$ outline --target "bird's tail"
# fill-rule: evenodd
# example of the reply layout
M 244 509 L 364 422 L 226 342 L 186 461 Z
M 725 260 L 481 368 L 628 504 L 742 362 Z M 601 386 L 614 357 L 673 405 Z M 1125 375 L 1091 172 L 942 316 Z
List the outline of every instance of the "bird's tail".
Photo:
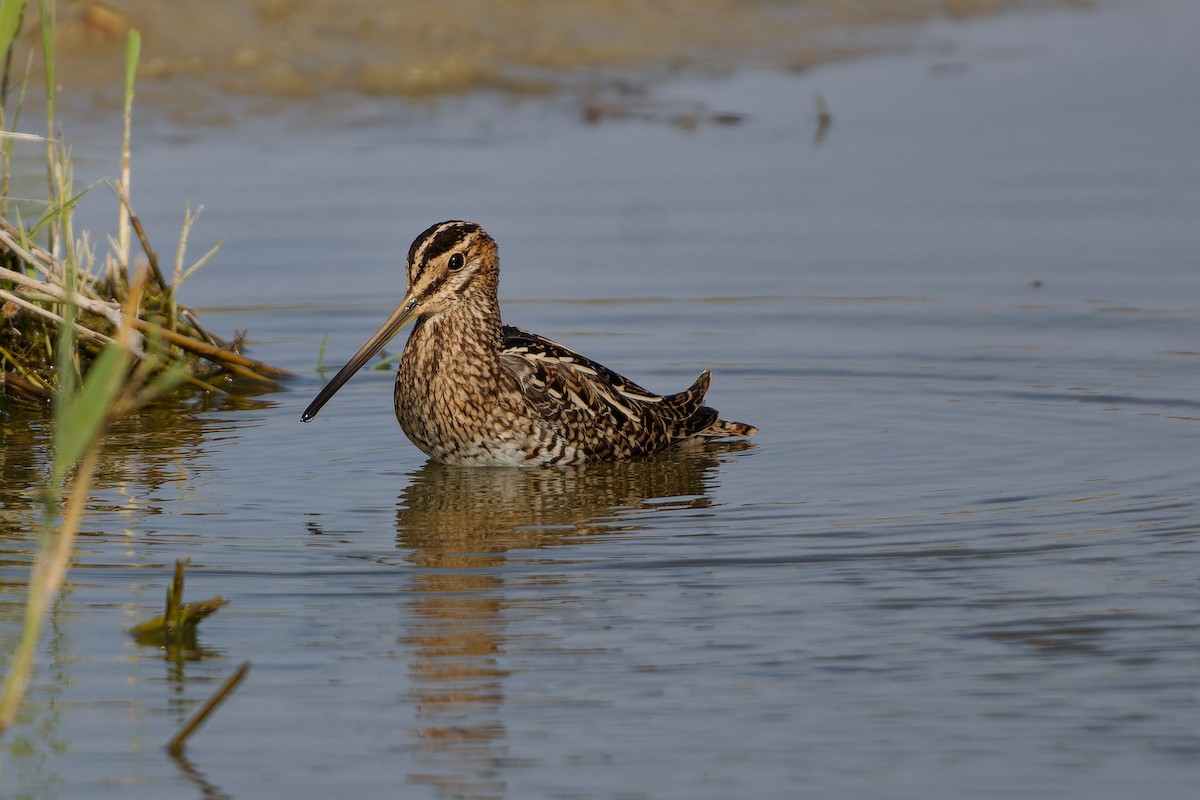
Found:
M 718 419 L 698 434 L 710 438 L 718 438 L 734 436 L 752 436 L 758 432 L 758 427 L 740 422 Z

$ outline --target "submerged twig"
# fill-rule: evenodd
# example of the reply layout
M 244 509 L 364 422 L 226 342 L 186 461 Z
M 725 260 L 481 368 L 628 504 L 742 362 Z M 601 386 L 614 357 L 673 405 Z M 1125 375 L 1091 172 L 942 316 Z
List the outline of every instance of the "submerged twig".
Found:
M 230 694 L 243 680 L 251 665 L 250 661 L 244 661 L 218 688 L 208 700 L 187 720 L 170 740 L 167 745 L 168 750 L 176 752 L 182 749 L 190 736 Z

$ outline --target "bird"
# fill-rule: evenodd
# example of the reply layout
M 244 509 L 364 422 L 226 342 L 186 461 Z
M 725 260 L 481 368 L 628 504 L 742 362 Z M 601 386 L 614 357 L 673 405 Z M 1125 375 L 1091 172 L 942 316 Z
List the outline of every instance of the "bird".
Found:
M 305 423 L 313 419 L 330 398 L 368 361 L 410 323 L 414 325 L 404 348 L 394 387 L 395 414 L 405 435 L 432 460 L 452 465 L 545 467 L 631 459 L 690 443 L 756 434 L 756 426 L 721 419 L 716 410 L 704 405 L 712 374 L 705 369 L 690 387 L 676 394 L 658 395 L 559 343 L 501 321 L 498 297 L 500 257 L 496 241 L 474 222 L 452 220 L 434 224 L 415 238 L 406 256 L 407 291 L 396 310 L 321 390 L 300 417 Z

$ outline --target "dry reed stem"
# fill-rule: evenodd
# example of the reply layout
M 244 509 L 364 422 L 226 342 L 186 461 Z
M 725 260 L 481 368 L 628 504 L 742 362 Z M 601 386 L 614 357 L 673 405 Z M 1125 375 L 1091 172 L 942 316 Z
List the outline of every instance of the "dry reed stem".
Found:
M 52 390 L 38 383 L 32 383 L 16 373 L 8 372 L 0 372 L 0 387 L 11 386 L 19 392 L 25 395 L 33 397 L 50 398 L 52 395 Z
M 34 245 L 30 250 L 25 250 L 16 240 L 22 237 L 22 233 L 0 217 L 0 241 L 23 261 L 49 281 L 52 273 L 50 265 L 54 263 L 53 257 L 46 251 Z
M 171 343 L 188 352 L 224 367 L 241 376 L 260 381 L 289 377 L 291 373 L 207 342 L 134 317 L 128 323 L 134 328 L 143 332 L 156 331 Z M 66 293 L 64 289 L 56 284 L 31 278 L 19 272 L 0 267 L 0 278 L 27 289 L 42 292 L 59 301 L 64 301 Z M 72 300 L 81 311 L 112 321 L 119 307 L 117 303 L 89 298 L 72 291 Z M 0 230 L 0 241 L 28 264 L 35 257 L 11 241 L 4 231 Z M 61 317 L 42 309 L 39 313 L 61 321 Z M 87 337 L 104 336 L 85 328 Z M 17 304 L 24 306 L 24 300 Z
M 6 290 L 0 289 L 0 299 L 4 299 L 20 307 L 59 325 L 65 320 L 59 315 Z M 75 322 L 72 326 L 76 333 L 102 345 L 114 341 L 111 337 L 88 328 Z
M 241 355 L 192 337 L 162 328 L 139 318 L 134 318 L 131 322 L 132 327 L 144 332 L 152 330 L 162 335 L 164 339 L 186 350 L 249 378 L 268 382 L 272 378 L 282 378 L 292 376 L 290 372 Z
M 165 280 L 159 268 L 157 253 L 151 247 L 146 233 L 139 218 L 134 212 L 126 190 L 122 182 L 118 181 L 113 185 L 113 189 L 127 213 L 148 261 L 150 269 L 159 288 L 165 291 L 170 291 L 171 287 Z

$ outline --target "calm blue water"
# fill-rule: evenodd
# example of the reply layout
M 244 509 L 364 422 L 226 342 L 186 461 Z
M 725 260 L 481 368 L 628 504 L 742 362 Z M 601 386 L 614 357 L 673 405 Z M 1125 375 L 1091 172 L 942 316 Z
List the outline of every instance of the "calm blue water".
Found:
M 652 93 L 651 117 L 704 106 L 747 115 L 743 123 L 682 129 L 658 120 L 584 123 L 571 99 L 516 103 L 478 96 L 415 109 L 380 101 L 184 132 L 151 118 L 135 151 L 135 203 L 166 251 L 188 200 L 207 204 L 192 249 L 227 237 L 225 249 L 183 290 L 214 330 L 249 329 L 254 355 L 299 373 L 288 391 L 118 429 L 68 593 L 53 617 L 25 721 L 5 740 L 4 791 L 14 797 L 783 798 L 1190 797 L 1200 773 L 1200 456 L 1200 159 L 1195 6 L 1167 0 L 916 30 L 916 52 L 792 74 L 749 71 L 718 81 L 676 81 Z M 320 385 L 317 352 L 334 368 L 384 319 L 403 290 L 402 258 L 413 236 L 434 220 L 475 218 L 500 241 L 506 320 L 563 341 L 655 390 L 676 390 L 713 368 L 712 405 L 763 430 L 750 447 L 726 446 L 634 463 L 552 471 L 458 470 L 428 464 L 394 424 L 389 373 L 363 372 L 308 426 L 297 418 Z M 21 530 L 39 470 L 40 426 L 0 416 L 4 438 L 0 652 L 14 644 L 29 539 Z M 176 667 L 124 637 L 122 629 L 157 612 L 174 558 L 191 557 L 187 597 L 226 596 L 232 603 L 200 628 L 206 658 Z M 242 659 L 254 664 L 245 683 L 174 761 L 161 748 L 176 728 Z M 816 91 L 835 115 L 824 141 L 814 144 Z M 80 172 L 112 173 L 106 153 L 87 147 Z M 109 205 L 83 211 L 104 231 Z

